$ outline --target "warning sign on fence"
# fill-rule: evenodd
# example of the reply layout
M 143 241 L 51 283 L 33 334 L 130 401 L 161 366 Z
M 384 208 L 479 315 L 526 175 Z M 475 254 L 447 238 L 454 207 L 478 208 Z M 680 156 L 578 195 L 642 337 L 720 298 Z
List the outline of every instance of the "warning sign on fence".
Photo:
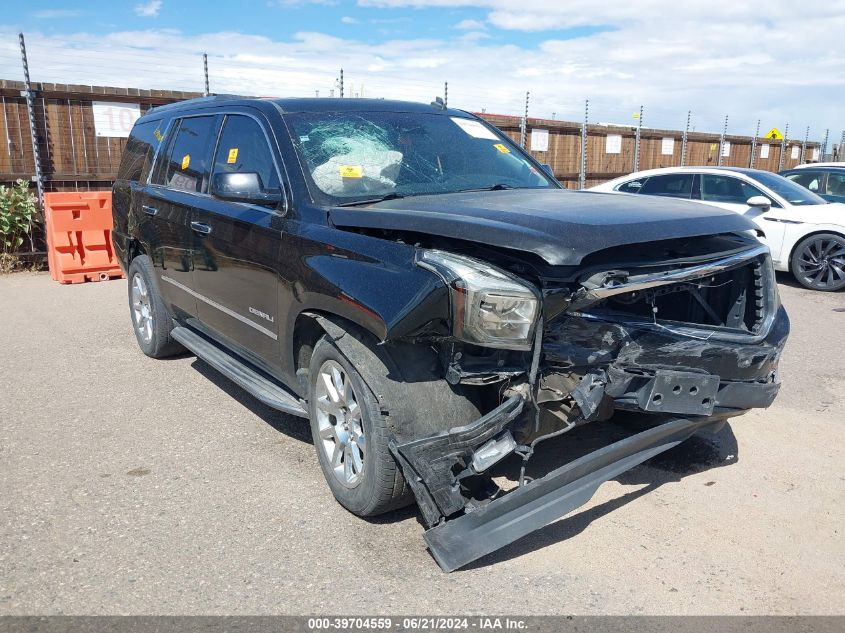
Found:
M 128 137 L 135 122 L 141 115 L 139 104 L 132 104 L 113 102 L 92 101 L 95 132 L 97 137 Z

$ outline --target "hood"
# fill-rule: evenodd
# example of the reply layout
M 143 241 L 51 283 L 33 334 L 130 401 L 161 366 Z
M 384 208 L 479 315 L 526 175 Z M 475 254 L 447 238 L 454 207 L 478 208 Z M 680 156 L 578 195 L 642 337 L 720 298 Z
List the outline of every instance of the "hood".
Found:
M 400 230 L 454 238 L 493 246 L 534 253 L 551 265 L 577 265 L 590 253 L 626 244 L 754 230 L 756 225 L 736 213 L 687 201 L 668 198 L 569 191 L 560 189 L 519 189 L 418 196 L 382 202 L 365 207 L 343 207 L 329 209 L 331 223 L 340 228 L 347 227 Z

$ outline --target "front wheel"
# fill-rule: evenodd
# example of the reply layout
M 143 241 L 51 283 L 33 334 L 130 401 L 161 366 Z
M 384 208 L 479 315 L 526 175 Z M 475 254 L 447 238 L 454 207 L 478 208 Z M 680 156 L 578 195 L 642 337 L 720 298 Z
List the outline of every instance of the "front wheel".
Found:
M 836 291 L 845 288 L 845 237 L 830 233 L 822 233 L 807 237 L 796 246 L 791 263 L 791 270 L 797 281 L 803 286 L 809 289 L 823 291 Z
M 338 502 L 352 512 L 360 516 L 373 516 L 409 504 L 414 499 L 388 447 L 389 437 L 387 423 L 380 410 L 377 402 L 358 372 L 327 335 L 315 346 L 309 369 L 309 415 L 313 439 L 320 465 L 329 486 Z M 379 362 L 374 354 L 364 362 Z

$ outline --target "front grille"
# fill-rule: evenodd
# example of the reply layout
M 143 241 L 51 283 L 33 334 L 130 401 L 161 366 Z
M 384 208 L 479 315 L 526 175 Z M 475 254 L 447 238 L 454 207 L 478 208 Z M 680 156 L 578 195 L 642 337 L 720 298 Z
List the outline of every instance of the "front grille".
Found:
M 612 296 L 590 307 L 587 312 L 594 315 L 619 318 L 632 317 L 639 321 L 650 321 L 656 324 L 662 323 L 711 328 L 722 328 L 733 331 L 759 335 L 766 322 L 767 313 L 774 307 L 769 305 L 767 286 L 773 282 L 767 256 L 762 255 L 733 268 L 703 277 L 684 281 L 674 284 L 642 289 Z

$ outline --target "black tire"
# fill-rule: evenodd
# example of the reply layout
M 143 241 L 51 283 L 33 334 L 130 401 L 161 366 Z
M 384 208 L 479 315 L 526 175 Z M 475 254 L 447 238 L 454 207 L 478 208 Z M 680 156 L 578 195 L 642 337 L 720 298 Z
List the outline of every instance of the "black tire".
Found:
M 132 260 L 128 272 L 128 294 L 130 314 L 137 342 L 143 353 L 152 358 L 164 358 L 183 352 L 184 348 L 169 336 L 174 326 L 173 320 L 168 312 L 155 284 L 154 271 L 151 261 L 147 255 L 140 255 Z
M 361 516 L 373 516 L 408 505 L 413 502 L 413 496 L 388 447 L 389 437 L 388 422 L 382 414 L 376 398 L 367 386 L 359 373 L 328 336 L 323 336 L 316 345 L 310 362 L 309 377 L 309 416 L 314 443 L 321 469 L 331 490 L 338 502 L 354 514 Z M 352 388 L 352 395 L 360 415 L 356 415 L 354 407 L 344 397 L 344 405 L 336 405 L 339 415 L 328 415 L 320 403 L 322 387 L 318 383 L 327 369 L 336 369 Z M 363 464 L 358 478 L 346 479 L 346 464 L 350 463 L 354 476 L 356 448 Z M 349 446 L 349 456 L 344 452 L 341 456 L 341 464 L 333 464 L 329 452 L 334 454 L 335 446 Z M 370 368 L 374 370 L 382 363 L 372 352 L 365 353 L 363 362 L 372 364 Z M 363 441 L 359 446 L 354 439 L 359 422 Z M 329 432 L 325 425 L 328 421 L 335 433 Z M 331 400 L 326 393 L 322 399 Z M 348 431 L 340 427 L 348 425 Z M 346 443 L 340 441 L 345 435 Z M 343 472 L 337 472 L 338 465 Z
M 808 289 L 822 291 L 837 291 L 845 289 L 845 237 L 832 233 L 820 233 L 808 237 L 803 240 L 795 247 L 790 264 L 791 271 L 798 283 Z

